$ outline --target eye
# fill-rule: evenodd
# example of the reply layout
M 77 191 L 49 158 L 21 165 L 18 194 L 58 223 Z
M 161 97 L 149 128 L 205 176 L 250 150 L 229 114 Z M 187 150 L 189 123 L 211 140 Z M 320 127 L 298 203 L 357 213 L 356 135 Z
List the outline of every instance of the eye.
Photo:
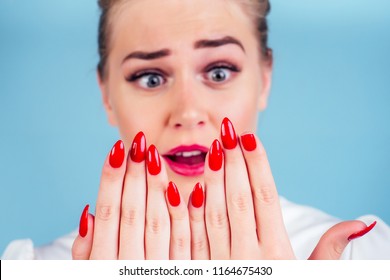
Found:
M 135 82 L 141 87 L 146 89 L 150 89 L 158 87 L 162 85 L 165 81 L 164 77 L 161 74 L 153 72 L 143 72 L 132 75 L 130 78 L 126 79 L 130 82 Z
M 222 83 L 229 80 L 233 74 L 232 72 L 239 72 L 239 71 L 236 66 L 223 64 L 221 65 L 215 65 L 209 68 L 206 72 L 206 79 L 214 83 Z

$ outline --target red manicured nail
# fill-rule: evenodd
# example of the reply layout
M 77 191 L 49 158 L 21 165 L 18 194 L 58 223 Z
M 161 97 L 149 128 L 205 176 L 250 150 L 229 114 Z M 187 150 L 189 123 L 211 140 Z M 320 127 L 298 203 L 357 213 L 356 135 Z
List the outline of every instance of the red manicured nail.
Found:
M 84 238 L 87 235 L 88 231 L 88 218 L 89 212 L 88 214 L 89 209 L 89 205 L 87 204 L 84 209 L 82 213 L 80 218 L 79 231 L 79 235 Z
M 220 169 L 222 166 L 223 157 L 223 153 L 221 145 L 219 141 L 218 140 L 214 140 L 210 148 L 209 153 L 209 166 L 211 170 L 216 171 L 220 170 Z
M 229 149 L 234 149 L 237 145 L 237 137 L 233 126 L 229 119 L 225 117 L 222 122 L 221 129 L 221 137 L 224 148 Z
M 197 183 L 194 188 L 192 193 L 191 200 L 193 206 L 197 208 L 201 207 L 203 205 L 204 195 L 202 187 L 203 186 L 199 183 Z
M 167 190 L 167 194 L 168 200 L 171 205 L 175 207 L 179 205 L 180 203 L 180 196 L 178 190 L 176 186 L 173 182 L 169 182 L 169 184 Z
M 135 137 L 132 144 L 130 154 L 132 161 L 139 163 L 141 162 L 145 159 L 146 147 L 146 139 L 144 134 L 141 130 Z
M 160 156 L 155 146 L 153 145 L 151 145 L 148 150 L 147 164 L 147 168 L 150 174 L 152 175 L 156 175 L 160 173 L 161 169 L 161 165 Z
M 370 225 L 368 226 L 364 229 L 349 236 L 348 239 L 350 241 L 354 239 L 358 238 L 366 234 L 373 229 L 376 224 L 376 221 L 375 221 Z
M 243 146 L 246 151 L 251 151 L 255 150 L 257 146 L 256 141 L 254 134 L 245 134 L 241 136 L 241 142 Z
M 109 164 L 110 162 L 111 167 L 115 168 L 119 168 L 122 164 L 124 160 L 125 155 L 125 151 L 123 142 L 122 140 L 118 140 L 112 148 L 111 151 L 109 159 Z

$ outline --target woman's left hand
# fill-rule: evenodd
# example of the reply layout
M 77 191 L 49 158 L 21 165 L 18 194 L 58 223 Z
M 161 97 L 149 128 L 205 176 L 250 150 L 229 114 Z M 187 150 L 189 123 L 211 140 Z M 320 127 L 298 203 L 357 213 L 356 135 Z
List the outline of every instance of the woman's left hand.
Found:
M 226 117 L 222 122 L 221 133 L 222 146 L 218 140 L 214 141 L 206 158 L 205 173 L 206 201 L 200 208 L 189 207 L 192 233 L 195 223 L 201 230 L 195 235 L 201 240 L 202 233 L 207 236 L 210 251 L 200 256 L 216 259 L 296 259 L 284 224 L 278 195 L 265 150 L 258 138 L 252 133 L 243 134 L 238 140 L 232 124 Z M 338 259 L 349 242 L 348 237 L 352 234 L 363 230 L 367 227 L 362 221 L 347 221 L 335 225 L 324 234 L 309 259 Z M 205 212 L 205 230 L 199 224 L 199 219 L 192 218 L 198 216 Z M 196 257 L 196 246 L 192 247 L 192 255 Z

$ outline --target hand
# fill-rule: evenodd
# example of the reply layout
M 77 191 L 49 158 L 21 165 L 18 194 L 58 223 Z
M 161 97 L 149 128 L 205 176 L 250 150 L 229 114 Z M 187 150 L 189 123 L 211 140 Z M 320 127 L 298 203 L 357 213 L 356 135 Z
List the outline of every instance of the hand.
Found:
M 221 129 L 221 138 L 224 150 L 219 141 L 215 140 L 206 159 L 205 177 L 206 200 L 202 209 L 189 208 L 190 212 L 191 231 L 196 223 L 200 229 L 199 221 L 192 218 L 195 212 L 205 211 L 205 231 L 197 235 L 203 235 L 209 244 L 210 259 L 296 259 L 289 240 L 284 224 L 276 187 L 264 148 L 258 138 L 253 134 L 248 133 L 241 136 L 238 142 L 232 123 L 225 117 Z M 356 233 L 367 231 L 368 227 L 361 221 L 347 221 L 336 225 L 327 231 L 320 240 L 309 259 L 338 259 L 349 242 L 349 237 Z
M 172 191 L 176 188 L 172 183 L 168 185 L 168 179 L 164 163 L 161 159 L 157 150 L 152 144 L 146 152 L 146 142 L 144 134 L 140 131 L 134 139 L 131 150 L 127 157 L 122 140 L 116 143 L 104 163 L 96 206 L 96 212 L 95 217 L 88 213 L 88 206 L 84 209 L 80 222 L 80 233 L 73 244 L 72 255 L 74 259 L 190 259 L 190 232 L 188 216 L 188 212 L 183 203 L 178 207 L 166 206 L 168 197 L 181 201 Z

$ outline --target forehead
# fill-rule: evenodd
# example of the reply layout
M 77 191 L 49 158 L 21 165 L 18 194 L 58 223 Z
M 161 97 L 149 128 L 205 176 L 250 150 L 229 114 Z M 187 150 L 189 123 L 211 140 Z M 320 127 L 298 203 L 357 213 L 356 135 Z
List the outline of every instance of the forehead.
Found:
M 111 16 L 111 40 L 112 48 L 120 46 L 124 44 L 128 47 L 140 47 L 153 49 L 157 49 L 162 47 L 170 47 L 174 48 L 174 45 L 192 44 L 195 40 L 218 38 L 222 36 L 233 36 L 240 39 L 245 44 L 250 44 L 256 41 L 254 29 L 254 25 L 250 18 L 243 10 L 237 0 L 129 0 L 119 5 Z

